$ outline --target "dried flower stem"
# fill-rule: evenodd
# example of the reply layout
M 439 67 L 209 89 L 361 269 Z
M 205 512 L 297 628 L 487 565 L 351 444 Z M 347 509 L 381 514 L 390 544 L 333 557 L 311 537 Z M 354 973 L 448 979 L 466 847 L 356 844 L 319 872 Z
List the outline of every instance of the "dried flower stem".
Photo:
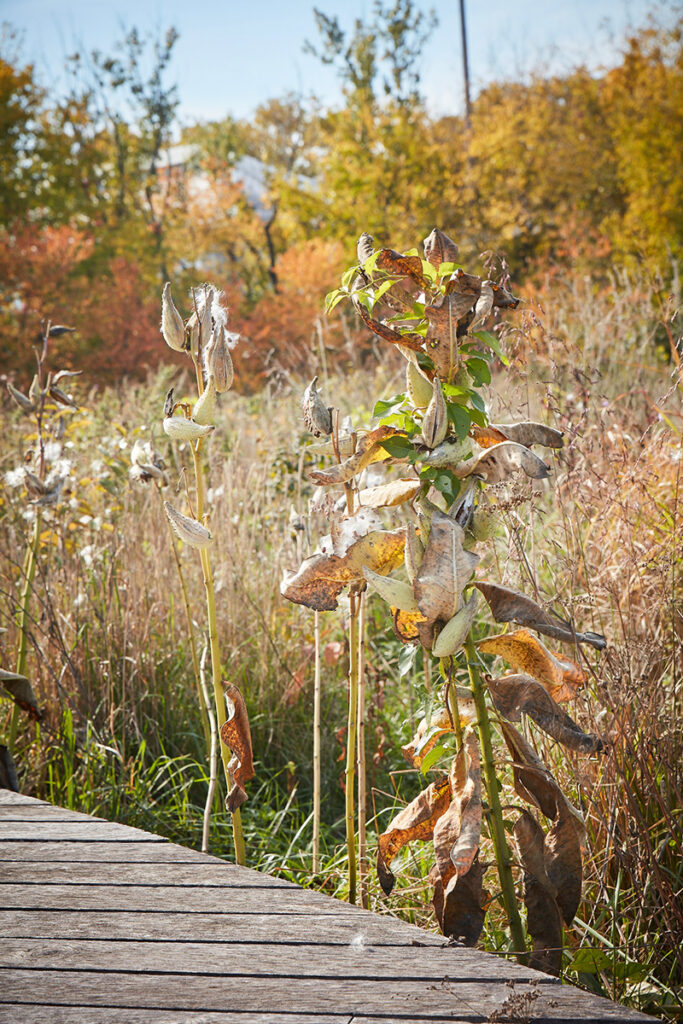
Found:
M 226 721 L 226 708 L 222 686 L 220 652 L 218 642 L 216 609 L 214 584 L 209 552 L 205 547 L 199 550 L 206 596 L 209 631 L 209 646 L 211 658 L 212 680 L 218 732 Z M 200 522 L 204 514 L 205 500 L 204 481 L 200 456 L 202 439 L 192 446 L 196 486 L 196 517 Z M 232 813 L 232 821 L 236 863 L 242 865 L 247 864 L 240 812 L 239 808 Z M 221 755 L 228 789 L 232 786 L 229 764 L 230 756 L 227 748 L 221 743 Z M 196 363 L 199 378 L 202 375 Z
M 24 581 L 21 593 L 17 623 L 19 638 L 19 646 L 17 655 L 16 670 L 17 675 L 25 675 L 28 649 L 28 637 L 27 624 L 30 600 L 37 564 L 41 524 L 41 512 L 37 510 L 23 565 L 23 577 Z M 8 744 L 9 753 L 13 755 L 16 742 L 20 710 L 16 702 L 13 706 L 9 727 Z
M 516 900 L 514 882 L 511 869 L 512 859 L 506 839 L 493 753 L 491 734 L 491 725 L 486 702 L 483 682 L 476 663 L 476 652 L 471 634 L 465 644 L 470 684 L 477 713 L 477 725 L 483 757 L 483 763 L 489 809 L 489 825 L 500 882 L 503 901 L 508 919 L 515 954 L 521 962 L 526 962 L 526 939 Z
M 313 844 L 312 867 L 313 874 L 317 874 L 320 869 L 320 825 L 321 803 L 321 681 L 320 648 L 320 612 L 314 611 L 314 643 L 315 647 L 314 678 L 313 748 Z
M 203 818 L 202 853 L 209 853 L 209 841 L 211 814 L 211 810 L 217 782 L 218 744 L 218 735 L 215 716 L 212 709 L 210 696 L 205 677 L 205 666 L 208 649 L 205 645 L 203 652 L 199 672 L 200 686 L 203 699 L 203 707 L 210 724 L 209 783 Z

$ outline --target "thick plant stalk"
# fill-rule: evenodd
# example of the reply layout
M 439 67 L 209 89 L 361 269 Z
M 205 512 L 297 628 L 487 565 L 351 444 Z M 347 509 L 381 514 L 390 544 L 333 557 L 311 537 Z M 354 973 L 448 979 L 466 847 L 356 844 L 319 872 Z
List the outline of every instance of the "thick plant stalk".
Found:
M 349 890 L 349 902 L 355 905 L 357 896 L 357 870 L 354 802 L 356 743 L 358 708 L 359 658 L 358 626 L 359 597 L 352 589 L 350 596 L 349 647 L 349 691 L 347 741 L 347 754 L 345 776 L 345 811 Z
M 19 637 L 19 643 L 16 666 L 16 674 L 25 675 L 28 647 L 28 639 L 27 626 L 29 606 L 32 588 L 36 570 L 40 536 L 41 520 L 40 512 L 37 511 L 33 526 L 31 538 L 26 552 L 23 569 L 23 585 L 20 600 L 17 626 Z M 9 731 L 8 744 L 9 754 L 13 755 L 16 742 L 20 710 L 18 704 L 14 703 L 12 710 Z
M 205 677 L 205 665 L 208 648 L 205 647 L 202 656 L 199 679 L 204 706 L 210 727 L 209 783 L 203 818 L 202 847 L 202 853 L 209 853 L 209 840 L 212 805 L 217 782 L 218 736 L 215 717 L 212 709 L 210 696 Z
M 216 610 L 214 584 L 208 548 L 203 548 L 199 550 L 207 604 L 207 613 L 209 629 L 209 646 L 211 658 L 212 681 L 218 733 L 227 719 L 220 669 L 220 652 L 218 642 Z M 204 512 L 205 497 L 201 463 L 199 458 L 201 439 L 192 448 L 195 474 L 197 499 L 196 518 L 201 522 Z M 238 807 L 232 814 L 232 824 L 236 863 L 245 866 L 246 858 L 240 811 Z M 227 748 L 221 743 L 221 756 L 228 788 L 232 786 L 229 764 L 230 756 Z
M 313 726 L 313 843 L 312 870 L 314 875 L 320 871 L 320 826 L 321 804 L 321 678 L 320 651 L 320 612 L 314 611 L 314 643 L 315 647 L 314 656 L 314 703 Z
M 365 638 L 365 615 L 366 607 L 365 594 L 360 594 L 359 599 L 358 642 L 359 646 L 358 657 L 358 702 L 357 723 L 358 823 L 359 884 L 361 904 L 364 908 L 368 909 L 368 884 L 367 839 L 366 831 L 367 813 L 366 757 L 365 746 L 366 720 Z
M 506 838 L 493 755 L 491 735 L 491 726 L 487 708 L 483 683 L 476 664 L 476 652 L 471 635 L 465 645 L 470 683 L 477 714 L 477 726 L 481 747 L 489 810 L 489 823 L 504 904 L 509 923 L 515 953 L 522 963 L 526 961 L 526 940 L 516 898 L 511 866 L 512 861 Z

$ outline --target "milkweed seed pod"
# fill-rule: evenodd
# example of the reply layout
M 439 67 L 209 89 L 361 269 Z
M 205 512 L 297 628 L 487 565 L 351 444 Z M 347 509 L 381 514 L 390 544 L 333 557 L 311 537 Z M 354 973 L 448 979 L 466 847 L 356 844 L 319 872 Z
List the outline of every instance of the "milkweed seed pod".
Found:
M 37 405 L 27 396 L 13 386 L 10 382 L 6 382 L 6 386 L 11 396 L 19 407 L 26 413 L 30 413 L 34 411 Z
M 427 407 L 432 397 L 433 389 L 431 383 L 414 362 L 408 361 L 406 368 L 406 386 L 409 397 L 414 407 L 418 409 L 423 409 Z
M 131 453 L 131 468 L 129 472 L 130 479 L 135 482 L 146 483 L 153 479 L 159 481 L 162 486 L 168 485 L 168 478 L 165 472 L 165 465 L 162 458 L 155 452 L 149 442 L 144 442 L 138 439 L 134 444 Z
M 196 548 L 205 548 L 211 545 L 213 539 L 211 533 L 196 520 L 190 518 L 177 511 L 168 501 L 164 501 L 164 508 L 170 524 L 176 534 L 184 543 Z
M 357 258 L 360 265 L 362 266 L 367 259 L 374 253 L 374 241 L 372 236 L 368 232 L 363 232 L 358 239 L 357 248 Z
M 432 648 L 432 655 L 440 658 L 452 655 L 463 645 L 473 625 L 476 613 L 477 593 L 475 590 L 470 599 L 463 606 L 445 625 L 434 642 Z
M 389 605 L 405 612 L 414 613 L 418 611 L 417 603 L 413 591 L 412 584 L 379 574 L 371 570 L 366 565 L 362 569 L 365 580 Z
M 422 433 L 425 444 L 433 449 L 445 439 L 448 428 L 448 414 L 441 384 L 436 375 L 433 382 L 433 393 L 423 419 L 422 428 Z
M 421 564 L 424 553 L 424 546 L 421 539 L 417 534 L 412 524 L 406 524 L 405 529 L 406 537 L 404 551 L 404 562 L 406 571 L 411 584 L 413 583 Z
M 183 351 L 185 346 L 185 331 L 182 319 L 172 300 L 170 282 L 166 282 L 163 289 L 162 302 L 161 333 L 169 347 L 176 351 Z
M 234 378 L 234 370 L 225 329 L 223 325 L 217 325 L 212 333 L 205 352 L 205 370 L 208 377 L 213 378 L 216 392 L 221 393 L 227 392 L 231 388 Z
M 211 311 L 214 298 L 214 289 L 211 285 L 206 285 L 201 289 L 197 304 L 199 316 L 199 321 L 200 341 L 203 349 L 209 342 L 213 330 L 212 315 Z
M 475 540 L 479 542 L 484 542 L 492 538 L 495 532 L 496 521 L 493 513 L 478 508 L 473 514 L 470 529 Z
M 438 269 L 441 264 L 445 262 L 457 263 L 458 253 L 458 246 L 452 239 L 438 228 L 434 228 L 427 238 L 423 240 L 425 259 Z
M 202 394 L 198 399 L 194 406 L 192 418 L 196 424 L 205 425 L 212 423 L 215 413 L 216 407 L 217 391 L 213 376 L 210 376 L 207 384 Z
M 317 375 L 305 390 L 302 403 L 304 423 L 309 431 L 317 437 L 331 434 L 333 429 L 331 409 L 325 406 L 317 389 Z
M 172 416 L 164 418 L 162 426 L 164 431 L 172 440 L 183 441 L 195 441 L 211 432 L 215 429 L 213 425 L 209 424 L 200 424 L 181 416 Z

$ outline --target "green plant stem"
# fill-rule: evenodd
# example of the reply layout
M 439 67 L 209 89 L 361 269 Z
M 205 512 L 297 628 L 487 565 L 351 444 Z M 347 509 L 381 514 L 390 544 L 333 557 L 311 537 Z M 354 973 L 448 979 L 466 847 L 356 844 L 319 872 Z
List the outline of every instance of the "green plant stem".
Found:
M 484 685 L 476 664 L 476 652 L 471 635 L 465 645 L 470 683 L 477 714 L 477 726 L 482 750 L 484 771 L 489 809 L 490 834 L 493 844 L 503 900 L 510 927 L 514 950 L 520 962 L 526 962 L 526 941 L 523 927 L 517 904 L 511 866 L 512 860 L 505 833 L 502 811 L 499 796 L 498 782 L 494 763 L 490 720 L 486 703 Z
M 208 549 L 204 548 L 199 550 L 206 596 L 209 631 L 209 647 L 211 658 L 212 680 L 218 732 L 226 721 L 226 709 L 220 669 L 221 665 L 218 641 L 214 583 Z M 201 522 L 204 513 L 205 495 L 200 456 L 201 440 L 192 446 L 197 495 L 196 517 Z M 247 863 L 240 811 L 239 808 L 232 813 L 232 824 L 236 863 L 243 866 Z M 229 753 L 225 744 L 220 743 L 221 756 L 228 788 L 232 788 L 232 779 L 229 767 Z
M 345 810 L 349 889 L 349 903 L 356 904 L 357 875 L 354 803 L 356 740 L 358 704 L 359 662 L 358 625 L 359 597 L 352 589 L 350 597 L 349 644 L 349 691 L 347 741 L 347 754 L 345 774 Z
M 314 614 L 314 632 L 315 654 L 314 677 L 314 706 L 313 729 L 313 845 L 312 868 L 313 874 L 317 874 L 320 868 L 320 827 L 321 805 L 321 686 L 320 643 L 320 613 L 316 610 Z
M 15 672 L 20 675 L 25 675 L 28 649 L 28 637 L 27 626 L 30 598 L 36 570 L 40 536 L 41 520 L 40 512 L 36 510 L 36 517 L 34 521 L 31 538 L 27 549 L 23 567 L 23 585 L 21 593 L 17 623 L 19 639 L 16 667 Z M 16 702 L 13 707 L 10 721 L 8 743 L 9 753 L 13 756 L 16 743 L 20 710 Z
M 365 618 L 366 604 L 365 595 L 361 594 L 358 599 L 359 607 L 358 630 L 358 642 L 359 648 L 358 661 L 357 763 L 358 783 L 358 870 L 361 905 L 368 910 L 368 878 L 366 825 L 367 821 L 367 795 L 365 742 L 366 726 L 366 687 L 365 664 Z

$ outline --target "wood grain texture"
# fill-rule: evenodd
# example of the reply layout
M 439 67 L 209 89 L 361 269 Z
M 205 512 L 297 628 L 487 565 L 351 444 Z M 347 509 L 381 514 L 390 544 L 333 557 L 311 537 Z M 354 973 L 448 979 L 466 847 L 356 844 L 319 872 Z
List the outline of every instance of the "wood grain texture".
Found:
M 390 918 L 349 906 L 321 894 L 174 845 L 155 835 L 0 792 L 0 1024 L 255 1024 L 473 1024 L 486 1021 L 510 993 L 505 982 L 514 979 L 518 991 L 535 982 L 540 994 L 534 1005 L 534 1020 L 545 1024 L 634 1022 L 653 1020 L 504 960 L 475 950 L 445 945 L 443 938 Z

